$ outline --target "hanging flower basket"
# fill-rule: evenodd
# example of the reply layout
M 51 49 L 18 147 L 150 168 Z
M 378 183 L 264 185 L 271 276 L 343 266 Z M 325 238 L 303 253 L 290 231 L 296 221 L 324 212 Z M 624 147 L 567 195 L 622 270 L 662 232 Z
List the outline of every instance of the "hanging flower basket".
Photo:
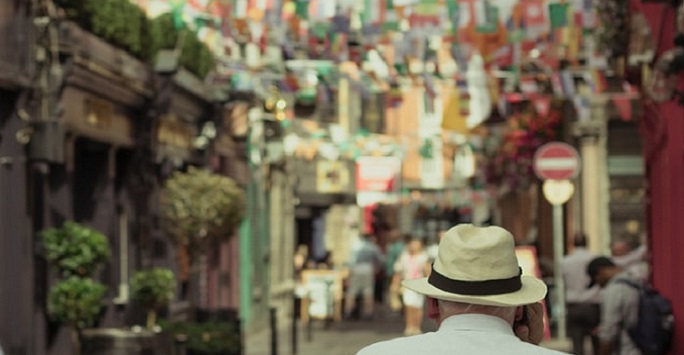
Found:
M 547 115 L 542 116 L 530 107 L 507 118 L 507 125 L 501 137 L 500 145 L 489 153 L 486 166 L 486 180 L 488 184 L 495 185 L 508 190 L 515 190 L 527 188 L 536 179 L 533 168 L 533 155 L 541 145 L 557 139 L 561 123 L 561 114 L 559 110 L 552 108 Z

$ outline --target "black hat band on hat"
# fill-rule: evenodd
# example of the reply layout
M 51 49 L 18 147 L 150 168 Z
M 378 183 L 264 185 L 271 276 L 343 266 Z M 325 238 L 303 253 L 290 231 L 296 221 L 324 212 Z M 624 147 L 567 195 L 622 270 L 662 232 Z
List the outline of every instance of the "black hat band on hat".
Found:
M 428 278 L 427 282 L 433 286 L 445 292 L 460 294 L 464 295 L 481 296 L 496 295 L 510 293 L 520 290 L 522 287 L 521 275 L 522 271 L 521 267 L 517 276 L 505 279 L 498 279 L 478 281 L 468 281 L 452 279 L 445 276 L 436 271 L 433 264 L 432 271 Z

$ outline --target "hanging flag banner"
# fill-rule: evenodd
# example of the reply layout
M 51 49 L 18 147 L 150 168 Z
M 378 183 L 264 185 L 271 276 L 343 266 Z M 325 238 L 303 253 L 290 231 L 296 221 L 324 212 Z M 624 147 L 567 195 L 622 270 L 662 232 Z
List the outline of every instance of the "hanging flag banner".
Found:
M 441 97 L 434 87 L 432 90 L 424 89 L 426 90 L 421 90 L 423 94 L 419 96 L 423 99 L 419 99 L 418 112 L 419 123 L 418 132 L 418 137 L 425 138 L 433 137 L 441 133 L 441 126 L 443 115 Z
M 248 0 L 236 0 L 234 6 L 233 17 L 239 19 L 243 19 L 247 17 L 248 11 Z
M 309 9 L 310 1 L 308 0 L 295 0 L 295 15 L 300 19 L 308 19 L 309 15 Z
M 521 4 L 523 11 L 523 18 L 524 24 L 526 28 L 535 27 L 542 27 L 547 24 L 546 20 L 545 11 L 544 0 L 522 0 Z
M 309 18 L 313 21 L 326 21 L 331 18 L 335 16 L 336 4 L 336 0 L 310 0 L 308 11 Z
M 494 33 L 497 31 L 499 23 L 499 10 L 497 6 L 491 5 L 489 1 L 482 1 L 474 3 L 475 17 L 475 21 L 476 25 L 475 30 L 480 33 Z
M 632 101 L 631 96 L 627 95 L 618 95 L 612 98 L 613 103 L 617 110 L 620 117 L 623 121 L 630 121 L 632 117 Z
M 465 117 L 461 113 L 461 106 L 459 90 L 454 88 L 449 98 L 448 103 L 444 112 L 441 125 L 442 129 L 448 130 L 464 134 L 468 132 Z
M 419 3 L 421 1 L 419 0 L 393 0 L 393 5 L 396 7 L 401 7 L 414 5 Z
M 444 188 L 444 161 L 442 151 L 442 141 L 440 136 L 427 138 L 422 149 L 420 163 L 420 173 L 421 185 L 423 188 L 436 189 Z
M 590 80 L 588 80 L 591 84 L 592 89 L 595 94 L 599 94 L 605 92 L 607 86 L 607 82 L 604 74 L 600 70 L 596 69 L 591 69 L 590 76 Z
M 535 95 L 530 98 L 537 112 L 541 117 L 545 117 L 549 114 L 551 105 L 551 97 L 547 95 Z
M 553 30 L 559 28 L 568 26 L 569 22 L 568 16 L 571 9 L 570 4 L 566 3 L 553 3 L 549 5 L 549 13 L 551 28 Z

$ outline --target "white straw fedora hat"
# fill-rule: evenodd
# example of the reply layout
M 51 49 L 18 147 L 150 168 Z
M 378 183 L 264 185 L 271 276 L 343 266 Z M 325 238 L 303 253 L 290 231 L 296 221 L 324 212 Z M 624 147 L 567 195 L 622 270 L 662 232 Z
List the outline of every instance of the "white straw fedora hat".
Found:
M 516 256 L 513 235 L 499 226 L 477 227 L 470 224 L 460 224 L 447 231 L 440 240 L 437 257 L 432 267 L 432 271 L 429 277 L 403 281 L 403 286 L 422 294 L 438 299 L 474 304 L 498 306 L 517 306 L 534 303 L 544 298 L 547 291 L 546 285 L 535 277 L 523 275 Z

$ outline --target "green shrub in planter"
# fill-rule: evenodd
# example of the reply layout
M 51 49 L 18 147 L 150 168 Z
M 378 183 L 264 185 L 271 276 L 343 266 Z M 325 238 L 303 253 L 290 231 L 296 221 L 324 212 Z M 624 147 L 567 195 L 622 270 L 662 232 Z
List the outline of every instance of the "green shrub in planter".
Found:
M 178 37 L 178 30 L 175 25 L 174 18 L 172 13 L 165 13 L 150 20 L 149 27 L 150 38 L 152 47 L 153 53 L 157 53 L 160 49 L 172 49 L 176 48 Z
M 175 334 L 180 334 L 185 335 L 187 340 L 185 344 L 188 354 L 203 355 L 236 355 L 241 354 L 242 345 L 240 323 L 220 322 L 207 322 L 203 323 L 183 322 L 160 322 L 163 330 Z
M 179 64 L 203 80 L 213 67 L 215 63 L 214 55 L 206 44 L 200 41 L 195 33 L 187 29 L 178 30 L 175 25 L 173 15 L 169 13 L 161 15 L 154 19 L 148 19 L 143 9 L 128 0 L 55 0 L 55 4 L 62 9 L 67 20 L 73 21 L 83 28 L 110 43 L 125 50 L 139 59 L 148 63 L 152 62 L 160 49 L 175 49 L 182 30 L 184 39 L 180 53 Z
M 171 270 L 164 268 L 153 268 L 155 269 L 137 271 L 131 279 L 130 283 L 132 296 L 133 300 L 147 310 L 147 327 L 151 329 L 156 325 L 156 311 L 161 308 L 167 306 L 173 299 L 176 287 L 176 281 L 175 276 Z
M 213 173 L 205 169 L 191 168 L 186 172 L 176 172 L 166 181 L 162 192 L 161 203 L 160 207 L 168 229 L 177 243 L 187 246 L 191 257 L 203 253 L 210 241 L 223 239 L 231 236 L 243 217 L 245 208 L 245 198 L 243 190 L 231 178 Z
M 194 33 L 187 29 L 183 29 L 180 34 L 184 36 L 184 41 L 179 60 L 180 65 L 200 78 L 205 78 L 214 65 L 214 61 L 213 54 L 206 44 L 200 41 Z
M 91 326 L 96 322 L 103 306 L 103 300 L 106 290 L 105 286 L 88 278 L 81 278 L 76 276 L 72 276 L 52 286 L 48 296 L 48 303 L 47 307 L 50 318 L 54 321 L 80 329 Z
M 92 275 L 95 270 L 103 264 L 107 262 L 110 256 L 110 251 L 107 237 L 95 229 L 87 227 L 72 221 L 67 221 L 59 228 L 52 228 L 41 231 L 41 235 L 45 252 L 45 256 L 49 263 L 56 268 L 60 275 L 66 277 L 74 275 L 83 277 Z
M 134 56 L 140 59 L 149 60 L 148 54 L 143 46 L 143 42 L 145 24 L 148 20 L 144 12 L 141 8 L 127 0 L 90 0 L 87 4 L 86 10 L 90 14 L 90 29 L 94 34 L 115 45 L 126 50 Z

